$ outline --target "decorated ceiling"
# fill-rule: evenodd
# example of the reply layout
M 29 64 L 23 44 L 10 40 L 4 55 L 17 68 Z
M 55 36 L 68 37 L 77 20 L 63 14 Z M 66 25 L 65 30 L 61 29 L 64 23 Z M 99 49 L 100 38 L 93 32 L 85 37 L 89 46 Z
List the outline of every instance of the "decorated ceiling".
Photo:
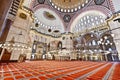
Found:
M 49 1 L 52 6 L 53 7 L 59 11 L 64 12 L 73 12 L 78 10 L 84 7 L 85 5 L 86 7 L 86 4 L 91 0 L 49 0 Z
M 74 33 L 78 33 L 87 29 L 91 29 L 100 25 L 102 25 L 106 23 L 106 19 L 108 19 L 114 12 L 113 6 L 111 6 L 112 4 L 110 0 L 24 0 L 22 6 L 23 4 L 23 7 L 30 9 L 33 13 L 34 20 L 35 24 L 32 28 L 41 33 L 47 34 L 49 35 L 56 36 L 56 37 L 62 34 L 63 33 L 69 33 L 67 32 Z

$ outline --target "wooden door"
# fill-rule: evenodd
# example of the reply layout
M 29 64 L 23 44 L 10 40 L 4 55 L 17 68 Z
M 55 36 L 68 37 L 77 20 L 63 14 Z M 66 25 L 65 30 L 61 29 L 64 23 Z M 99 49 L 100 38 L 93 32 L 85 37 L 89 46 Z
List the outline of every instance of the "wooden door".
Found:
M 9 53 L 7 49 L 5 49 L 1 59 L 2 62 L 9 62 L 10 61 L 11 53 L 10 51 Z

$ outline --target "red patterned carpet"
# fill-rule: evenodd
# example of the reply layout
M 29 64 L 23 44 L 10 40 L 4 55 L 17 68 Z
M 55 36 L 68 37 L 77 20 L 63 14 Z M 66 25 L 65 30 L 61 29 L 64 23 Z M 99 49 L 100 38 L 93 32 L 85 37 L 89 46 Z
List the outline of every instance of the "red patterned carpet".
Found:
M 114 62 L 115 63 L 109 62 L 98 62 L 80 61 L 27 61 L 29 62 L 17 63 L 8 63 L 10 64 L 2 63 L 0 65 L 0 80 L 120 80 L 120 63 Z

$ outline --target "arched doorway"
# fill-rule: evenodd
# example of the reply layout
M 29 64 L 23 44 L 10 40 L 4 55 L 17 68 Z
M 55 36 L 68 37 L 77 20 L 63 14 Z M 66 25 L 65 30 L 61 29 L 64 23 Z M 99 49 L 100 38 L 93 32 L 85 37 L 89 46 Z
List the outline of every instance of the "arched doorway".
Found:
M 60 41 L 59 40 L 58 44 L 57 48 L 58 46 L 58 50 L 61 50 L 62 48 L 62 42 Z

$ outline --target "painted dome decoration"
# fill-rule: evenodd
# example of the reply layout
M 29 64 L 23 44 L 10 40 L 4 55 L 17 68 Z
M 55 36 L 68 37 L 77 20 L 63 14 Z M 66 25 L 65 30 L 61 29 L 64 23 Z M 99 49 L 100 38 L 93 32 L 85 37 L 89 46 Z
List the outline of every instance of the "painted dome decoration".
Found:
M 88 4 L 90 0 L 49 0 L 50 4 L 51 6 L 52 4 L 52 8 L 53 7 L 58 10 L 58 11 L 67 13 L 68 11 L 68 13 L 71 12 L 75 12 L 82 8 L 86 6 L 86 4 Z

